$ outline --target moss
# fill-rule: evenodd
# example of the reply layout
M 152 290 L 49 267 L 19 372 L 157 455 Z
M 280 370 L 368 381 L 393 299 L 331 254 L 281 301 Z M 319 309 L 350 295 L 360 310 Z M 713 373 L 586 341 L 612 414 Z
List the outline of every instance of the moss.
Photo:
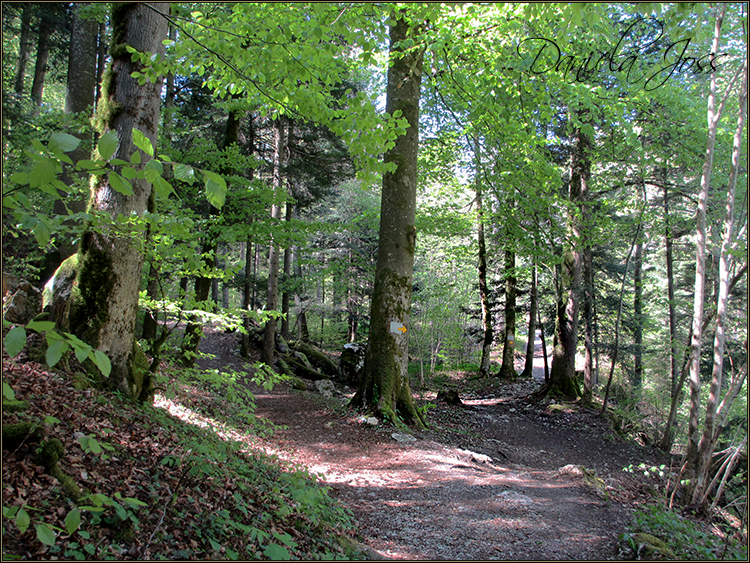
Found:
M 3 449 L 13 452 L 24 443 L 30 443 L 39 441 L 42 437 L 42 425 L 31 421 L 18 422 L 20 423 L 2 425 L 2 431 Z
M 674 553 L 664 541 L 650 534 L 641 532 L 633 535 L 633 539 L 637 547 L 637 557 L 640 559 L 653 559 L 676 560 L 677 558 Z
M 50 473 L 58 463 L 59 459 L 65 455 L 65 450 L 61 441 L 55 437 L 43 443 L 37 456 L 37 462 L 44 467 L 47 472 Z
M 94 383 L 95 379 L 93 380 L 86 374 L 79 371 L 72 374 L 71 379 L 71 384 L 73 388 L 78 390 L 82 390 L 95 387 Z M 98 373 L 98 368 L 93 368 L 96 369 Z
M 131 392 L 131 397 L 136 399 L 141 403 L 153 403 L 154 390 L 152 374 L 149 370 L 149 361 L 139 343 L 134 339 L 128 367 L 128 382 Z
M 73 289 L 69 318 L 69 324 L 71 331 L 94 348 L 99 346 L 99 332 L 101 328 L 108 319 L 108 309 L 107 302 L 116 281 L 116 276 L 112 270 L 112 261 L 108 253 L 98 247 L 94 233 L 89 231 L 84 234 L 82 246 L 82 256 L 79 260 L 80 266 L 77 277 L 77 286 Z
M 10 413 L 18 412 L 23 411 L 28 409 L 29 405 L 27 401 L 17 400 L 3 400 L 2 404 L 2 408 L 3 412 Z

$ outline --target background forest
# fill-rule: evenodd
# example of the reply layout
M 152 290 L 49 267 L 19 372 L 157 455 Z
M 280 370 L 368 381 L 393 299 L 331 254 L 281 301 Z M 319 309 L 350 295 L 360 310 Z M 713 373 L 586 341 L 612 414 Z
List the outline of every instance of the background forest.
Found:
M 680 493 L 683 505 L 731 511 L 732 516 L 747 522 L 747 5 L 699 3 L 571 4 L 106 3 L 3 3 L 3 341 L 11 359 L 42 333 L 49 367 L 75 357 L 92 379 L 134 401 L 151 404 L 164 376 L 177 366 L 190 370 L 198 356 L 204 326 L 236 331 L 238 348 L 254 372 L 273 379 L 274 373 L 311 378 L 324 368 L 290 364 L 289 346 L 338 355 L 348 342 L 393 349 L 394 372 L 375 378 L 376 352 L 370 354 L 353 404 L 394 423 L 421 426 L 429 422 L 411 403 L 409 386 L 424 386 L 439 371 L 474 371 L 479 378 L 531 377 L 535 346 L 545 345 L 544 395 L 614 411 L 623 431 L 665 452 L 683 456 Z M 379 329 L 380 258 L 406 247 L 404 281 L 380 291 L 400 305 L 387 319 L 404 328 Z M 40 292 L 46 286 L 42 316 L 19 316 L 10 296 L 25 279 Z M 391 189 L 399 205 L 413 199 L 413 224 L 380 210 Z M 386 247 L 387 229 L 415 228 L 416 239 Z M 410 168 L 407 144 L 414 152 L 413 180 L 399 174 Z

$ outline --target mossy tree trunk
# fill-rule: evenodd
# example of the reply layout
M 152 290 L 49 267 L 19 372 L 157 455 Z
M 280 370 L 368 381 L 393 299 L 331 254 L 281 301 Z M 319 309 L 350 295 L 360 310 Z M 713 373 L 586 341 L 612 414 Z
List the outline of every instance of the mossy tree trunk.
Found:
M 516 307 L 517 279 L 515 271 L 515 251 L 511 248 L 513 235 L 508 229 L 505 253 L 505 272 L 506 288 L 504 314 L 505 318 L 505 325 L 502 362 L 499 374 L 502 377 L 514 377 L 517 375 L 515 369 L 515 343 L 516 321 Z
M 423 50 L 420 46 L 408 48 L 405 44 L 414 40 L 415 28 L 406 21 L 402 12 L 393 15 L 396 24 L 390 27 L 390 64 L 387 77 L 386 112 L 392 115 L 398 110 L 407 121 L 408 127 L 404 135 L 397 137 L 392 148 L 386 151 L 384 161 L 395 165 L 395 171 L 384 173 L 382 194 L 378 256 L 371 310 L 369 338 L 363 375 L 357 392 L 350 403 L 355 406 L 364 406 L 393 423 L 398 422 L 398 418 L 407 423 L 425 426 L 423 418 L 414 406 L 407 374 L 409 320 L 416 235 L 415 221 L 419 124 L 419 108 Z
M 100 216 L 97 228 L 89 227 L 83 235 L 79 253 L 78 288 L 71 304 L 69 326 L 84 340 L 108 355 L 112 365 L 108 383 L 110 387 L 121 390 L 127 397 L 136 400 L 147 398 L 150 384 L 143 372 L 140 349 L 135 340 L 135 325 L 144 253 L 139 243 L 143 238 L 143 226 L 133 222 L 119 222 L 116 217 L 142 217 L 146 211 L 152 185 L 141 179 L 132 179 L 133 195 L 126 196 L 116 191 L 109 185 L 107 175 L 95 177 L 88 212 Z M 140 84 L 130 75 L 141 67 L 132 61 L 125 47 L 129 45 L 141 51 L 161 53 L 167 28 L 167 21 L 144 3 L 116 4 L 112 13 L 113 38 L 111 52 L 112 59 L 103 90 L 102 133 L 112 130 L 117 132 L 119 144 L 115 157 L 128 161 L 137 149 L 133 143 L 133 129 L 137 127 L 156 146 L 159 117 L 161 82 Z M 169 6 L 166 2 L 151 6 L 162 12 L 168 12 Z M 151 158 L 143 152 L 139 168 L 143 168 Z

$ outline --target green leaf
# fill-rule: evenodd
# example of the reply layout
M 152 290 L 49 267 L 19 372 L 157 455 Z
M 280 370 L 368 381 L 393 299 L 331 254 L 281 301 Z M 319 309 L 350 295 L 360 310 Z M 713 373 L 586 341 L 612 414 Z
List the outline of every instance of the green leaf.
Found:
M 73 508 L 67 515 L 65 519 L 65 528 L 68 534 L 71 535 L 80 527 L 81 521 L 81 514 L 79 508 Z
M 88 159 L 81 159 L 76 164 L 76 168 L 80 170 L 88 170 L 99 167 L 97 163 L 92 160 Z
M 16 184 L 25 185 L 29 184 L 29 174 L 21 172 L 16 172 L 10 176 L 10 181 Z
M 2 387 L 3 397 L 11 401 L 15 401 L 15 393 L 14 391 L 7 382 L 3 381 L 2 383 Z
M 131 163 L 134 164 L 140 164 L 141 162 L 141 153 L 137 151 L 135 151 L 131 156 Z
M 55 329 L 56 323 L 52 321 L 33 321 L 33 320 L 26 325 L 27 329 L 36 331 L 40 333 L 50 331 Z
M 112 130 L 101 136 L 98 144 L 97 149 L 101 158 L 107 161 L 114 155 L 117 149 L 119 142 L 116 131 Z
M 264 553 L 269 559 L 274 560 L 282 560 L 287 561 L 291 559 L 291 555 L 287 548 L 278 545 L 273 543 L 269 543 L 264 549 Z
M 209 538 L 209 541 L 212 547 L 215 551 L 220 551 L 221 549 L 221 545 L 212 538 Z
M 22 506 L 17 512 L 15 521 L 18 528 L 21 534 L 25 533 L 25 531 L 29 528 L 30 522 L 30 516 Z
M 137 172 L 134 168 L 130 166 L 126 166 L 121 169 L 121 175 L 125 178 L 129 180 L 135 179 L 137 176 Z M 137 154 L 141 154 L 139 153 L 134 153 Z
M 111 172 L 109 176 L 109 182 L 111 187 L 116 191 L 124 195 L 129 196 L 133 194 L 133 190 L 132 186 L 129 181 L 125 179 L 121 176 L 115 172 Z
M 51 235 L 51 231 L 48 225 L 45 221 L 41 220 L 37 222 L 37 223 L 34 229 L 34 235 L 36 239 L 39 246 L 43 248 L 46 247 L 50 240 Z
M 66 133 L 56 132 L 51 135 L 50 138 L 49 146 L 51 150 L 58 149 L 64 152 L 69 152 L 75 150 L 80 144 L 81 140 L 74 136 Z
M 175 178 L 179 180 L 187 182 L 191 184 L 195 181 L 195 175 L 194 170 L 191 166 L 179 163 L 173 163 L 173 173 Z
M 225 199 L 227 188 L 225 181 L 221 175 L 208 171 L 204 171 L 206 196 L 209 202 L 219 210 L 223 206 Z
M 92 453 L 99 455 L 103 450 L 97 440 L 93 437 L 89 437 L 88 442 L 88 446 Z
M 164 199 L 168 198 L 169 196 L 174 190 L 170 183 L 160 176 L 159 176 L 154 179 L 153 185 L 157 196 Z
M 154 156 L 154 150 L 153 146 L 151 142 L 142 132 L 137 129 L 133 129 L 133 143 L 147 154 L 152 157 Z
M 48 184 L 56 178 L 56 167 L 53 160 L 49 158 L 46 158 L 37 162 L 32 169 L 29 178 L 29 185 L 32 187 L 37 187 Z
M 48 366 L 52 367 L 57 364 L 69 347 L 66 341 L 62 340 L 56 340 L 51 342 L 47 349 L 45 356 Z
M 109 359 L 104 353 L 99 350 L 93 350 L 93 357 L 89 356 L 98 368 L 104 377 L 108 377 L 111 371 L 111 364 Z
M 24 327 L 18 326 L 9 331 L 4 340 L 6 351 L 11 358 L 16 356 L 26 344 L 26 331 Z
M 45 523 L 35 524 L 36 530 L 36 534 L 39 541 L 45 545 L 50 546 L 55 545 L 56 541 L 56 535 L 54 531 L 48 524 Z

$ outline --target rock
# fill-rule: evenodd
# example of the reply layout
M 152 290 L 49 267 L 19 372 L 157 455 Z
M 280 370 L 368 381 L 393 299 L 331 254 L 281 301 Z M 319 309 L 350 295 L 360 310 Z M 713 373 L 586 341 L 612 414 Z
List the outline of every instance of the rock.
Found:
M 469 450 L 465 450 L 459 449 L 458 452 L 461 457 L 467 461 L 472 461 L 478 463 L 492 463 L 492 458 L 484 454 L 477 453 Z
M 12 323 L 19 324 L 26 324 L 39 314 L 42 309 L 42 292 L 26 280 L 20 280 L 15 290 L 5 301 L 3 305 L 3 314 L 5 319 Z
M 463 404 L 460 398 L 457 390 L 453 389 L 445 389 L 438 392 L 437 396 L 437 400 L 442 401 L 450 405 L 458 406 L 462 406 Z
M 18 276 L 4 272 L 2 272 L 2 297 L 4 297 L 8 294 L 13 294 L 16 290 L 21 280 Z
M 325 397 L 332 397 L 336 390 L 334 385 L 332 381 L 328 380 L 315 380 L 315 386 L 319 393 Z
M 497 497 L 499 501 L 511 504 L 525 505 L 533 503 L 533 500 L 529 497 L 518 492 L 513 490 L 507 490 L 498 494 Z
M 417 438 L 409 434 L 399 433 L 392 433 L 391 436 L 396 441 L 403 443 L 416 442 Z
M 377 426 L 379 422 L 379 420 L 375 417 L 367 417 L 365 421 L 368 424 L 373 426 Z
M 351 386 L 357 386 L 363 372 L 364 368 L 366 345 L 365 343 L 358 343 L 348 343 L 344 345 L 340 358 L 339 371 L 339 376 L 342 382 Z
M 76 280 L 78 269 L 78 255 L 74 254 L 65 260 L 46 283 L 43 292 L 42 308 L 50 313 L 49 320 L 53 321 L 63 328 L 66 328 L 67 318 L 72 298 L 72 294 L 77 283 Z
M 623 534 L 618 544 L 619 550 L 619 557 L 624 559 L 653 560 L 676 560 L 677 558 L 674 553 L 663 540 L 650 534 L 641 532 L 633 534 Z

